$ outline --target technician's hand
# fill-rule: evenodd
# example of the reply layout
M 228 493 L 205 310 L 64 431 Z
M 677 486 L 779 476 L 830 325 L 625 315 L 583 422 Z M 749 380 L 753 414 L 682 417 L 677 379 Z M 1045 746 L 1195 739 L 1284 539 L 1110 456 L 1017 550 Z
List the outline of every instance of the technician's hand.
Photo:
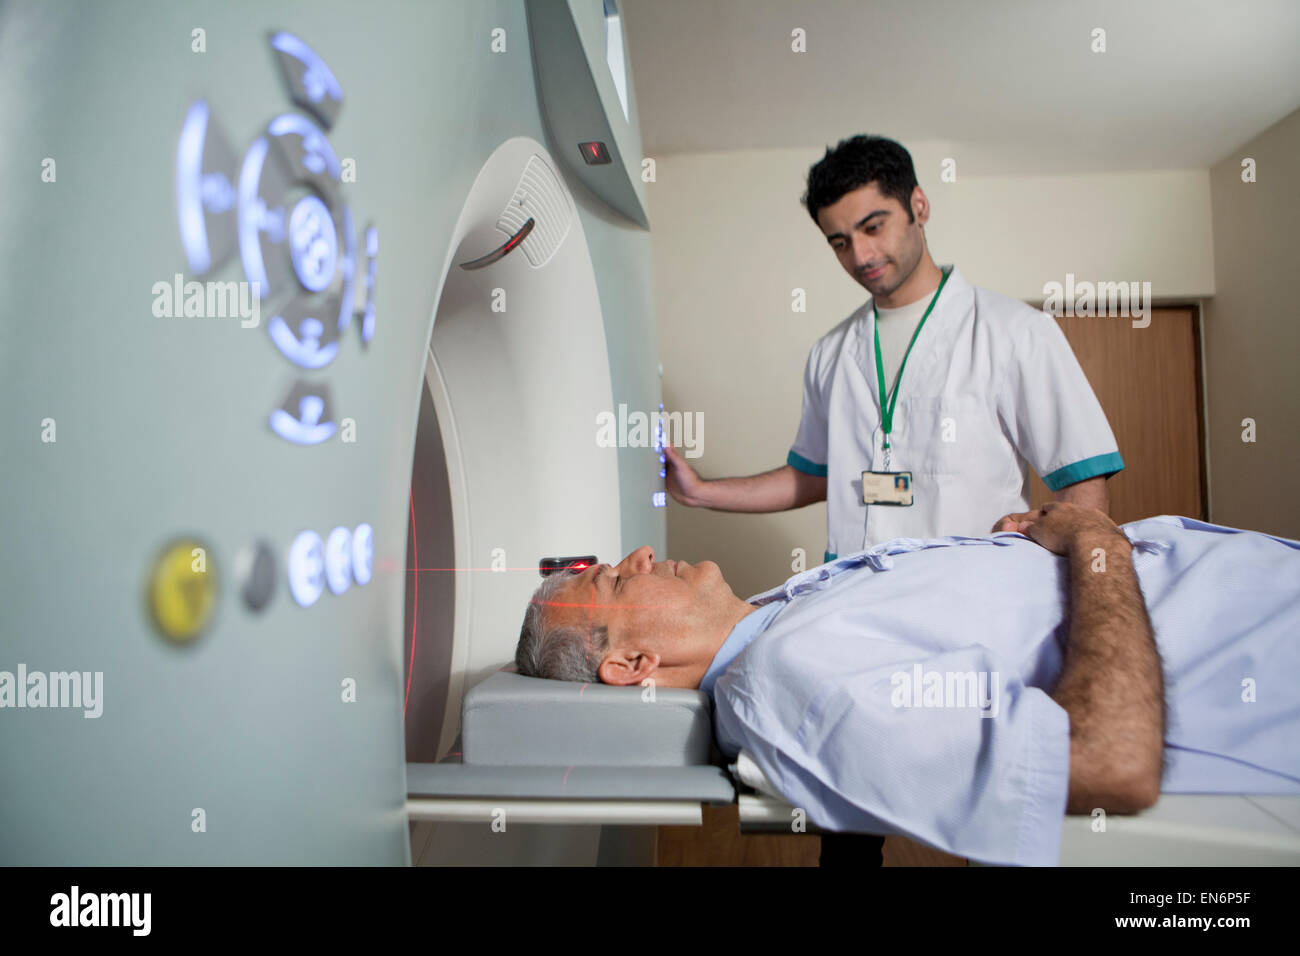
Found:
M 1071 548 L 1086 542 L 1090 544 L 1124 535 L 1115 523 L 1100 510 L 1066 502 L 1049 502 L 1039 511 L 1006 516 L 995 525 L 995 530 L 1019 531 L 1054 554 L 1066 555 Z
M 687 462 L 676 449 L 669 445 L 664 445 L 664 453 L 667 459 L 666 466 L 667 470 L 666 487 L 673 499 L 682 504 L 690 506 L 700 506 L 701 496 L 705 482 Z

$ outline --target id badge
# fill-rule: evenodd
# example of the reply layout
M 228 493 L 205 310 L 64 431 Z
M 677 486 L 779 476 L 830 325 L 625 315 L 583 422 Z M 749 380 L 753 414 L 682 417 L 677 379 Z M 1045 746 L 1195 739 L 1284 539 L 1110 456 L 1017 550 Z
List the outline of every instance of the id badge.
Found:
M 911 471 L 889 472 L 863 471 L 862 478 L 863 504 L 869 504 L 900 506 L 913 506 L 912 475 Z

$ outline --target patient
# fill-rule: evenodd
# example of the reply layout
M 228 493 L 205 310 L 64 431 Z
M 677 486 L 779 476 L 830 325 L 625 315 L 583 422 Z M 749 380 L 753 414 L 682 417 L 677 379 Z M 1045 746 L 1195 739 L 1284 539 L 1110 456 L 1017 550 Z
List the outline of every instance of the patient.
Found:
M 772 784 L 823 829 L 908 835 L 950 852 L 988 863 L 1046 864 L 1058 859 L 1061 813 L 1130 812 L 1151 806 L 1162 792 L 1300 793 L 1300 749 L 1293 745 L 1300 709 L 1300 543 L 1166 516 L 1117 527 L 1099 511 L 1055 502 L 1041 511 L 1005 517 L 990 538 L 900 539 L 813 569 L 748 602 L 736 598 L 714 563 L 656 562 L 645 546 L 618 563 L 546 578 L 526 612 L 515 659 L 521 674 L 555 679 L 702 689 L 714 699 L 717 740 L 729 757 L 747 749 Z

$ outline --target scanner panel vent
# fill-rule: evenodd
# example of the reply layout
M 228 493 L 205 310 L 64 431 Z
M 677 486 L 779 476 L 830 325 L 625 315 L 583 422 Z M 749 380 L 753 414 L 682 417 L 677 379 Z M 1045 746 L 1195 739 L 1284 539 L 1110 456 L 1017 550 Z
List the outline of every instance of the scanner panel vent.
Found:
M 535 225 L 520 247 L 533 267 L 543 267 L 554 255 L 570 232 L 573 210 L 554 170 L 535 153 L 529 160 L 520 178 L 513 196 L 496 225 L 510 236 L 516 234 L 530 217 L 535 220 Z

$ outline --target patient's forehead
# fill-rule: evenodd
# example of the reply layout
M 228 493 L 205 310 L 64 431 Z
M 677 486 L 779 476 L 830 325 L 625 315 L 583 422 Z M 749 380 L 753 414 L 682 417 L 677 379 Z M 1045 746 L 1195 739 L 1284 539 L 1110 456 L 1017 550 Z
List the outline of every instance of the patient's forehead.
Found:
M 564 582 L 553 592 L 543 608 L 543 612 L 548 622 L 559 623 L 571 623 L 580 618 L 586 620 L 599 605 L 595 598 L 594 576 L 595 567 L 579 573 L 566 573 Z

